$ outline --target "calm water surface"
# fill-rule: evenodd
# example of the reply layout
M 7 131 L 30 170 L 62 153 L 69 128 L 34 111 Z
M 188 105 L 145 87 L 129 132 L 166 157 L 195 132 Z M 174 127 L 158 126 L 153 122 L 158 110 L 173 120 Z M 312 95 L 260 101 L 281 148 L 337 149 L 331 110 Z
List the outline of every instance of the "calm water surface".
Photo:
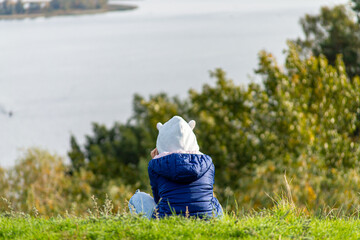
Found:
M 247 84 L 257 65 L 257 54 L 262 48 L 270 51 L 278 57 L 279 61 L 283 60 L 282 50 L 286 47 L 286 39 L 293 39 L 302 34 L 297 20 L 306 13 L 317 13 L 320 6 L 348 2 L 343 0 L 246 0 L 147 0 L 131 2 L 140 6 L 138 10 L 127 12 L 113 12 L 99 15 L 55 17 L 47 19 L 0 21 L 0 166 L 11 166 L 21 154 L 21 149 L 37 146 L 65 156 L 69 146 L 70 134 L 74 134 L 80 141 L 84 141 L 84 135 L 91 133 L 91 122 L 103 123 L 109 126 L 115 121 L 125 121 L 131 114 L 132 94 L 137 93 L 147 96 L 163 91 L 185 97 L 189 88 L 200 89 L 204 83 L 215 83 L 208 76 L 208 71 L 221 66 L 236 83 Z M 13 111 L 14 115 L 10 118 L 3 112 Z

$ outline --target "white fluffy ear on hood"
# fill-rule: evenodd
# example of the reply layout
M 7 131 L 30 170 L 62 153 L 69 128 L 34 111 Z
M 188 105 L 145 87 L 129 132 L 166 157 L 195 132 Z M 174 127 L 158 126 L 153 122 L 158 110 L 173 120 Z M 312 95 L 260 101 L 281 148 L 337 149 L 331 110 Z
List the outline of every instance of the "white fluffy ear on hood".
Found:
M 188 123 L 192 130 L 195 128 L 196 124 L 195 120 L 192 120 L 188 122 Z
M 163 125 L 163 124 L 159 122 L 158 122 L 156 126 L 159 131 L 162 127 Z

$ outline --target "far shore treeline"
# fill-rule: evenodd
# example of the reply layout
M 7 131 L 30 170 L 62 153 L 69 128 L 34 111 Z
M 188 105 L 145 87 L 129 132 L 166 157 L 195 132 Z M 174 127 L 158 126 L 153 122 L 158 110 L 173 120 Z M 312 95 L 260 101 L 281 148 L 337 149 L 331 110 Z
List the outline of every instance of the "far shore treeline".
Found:
M 305 212 L 312 214 L 330 207 L 351 214 L 358 211 L 360 200 L 360 55 L 360 0 L 353 0 L 350 6 L 323 7 L 318 15 L 307 15 L 300 21 L 306 38 L 288 41 L 285 63 L 279 64 L 272 54 L 264 51 L 260 52 L 256 75 L 262 79 L 262 83 L 250 83 L 245 86 L 238 85 L 228 78 L 224 70 L 216 69 L 209 74 L 215 80 L 213 84 L 205 84 L 200 91 L 190 90 L 188 96 L 183 99 L 160 93 L 147 97 L 135 95 L 133 102 L 133 114 L 126 123 L 116 122 L 111 128 L 96 122 L 82 146 L 71 136 L 70 163 L 65 165 L 65 159 L 40 149 L 28 149 L 11 169 L 0 169 L 0 195 L 8 200 L 0 201 L 0 210 L 15 209 L 30 213 L 34 211 L 49 217 L 67 211 L 82 214 L 92 205 L 92 195 L 102 201 L 109 197 L 115 205 L 114 211 L 122 211 L 128 206 L 126 202 L 138 188 L 151 193 L 147 171 L 150 150 L 155 147 L 157 134 L 156 123 L 166 121 L 177 114 L 188 120 L 193 119 L 198 123 L 195 129 L 201 151 L 211 156 L 216 167 L 215 193 L 226 210 L 242 209 L 246 210 L 270 207 L 275 199 L 282 195 L 286 187 L 285 175 L 290 186 L 292 201 Z
M 21 0 L 5 0 L 0 3 L 0 15 L 28 14 L 35 13 L 46 13 L 54 11 L 80 10 L 101 9 L 107 8 L 108 0 L 52 0 L 36 1 L 28 3 L 24 2 Z

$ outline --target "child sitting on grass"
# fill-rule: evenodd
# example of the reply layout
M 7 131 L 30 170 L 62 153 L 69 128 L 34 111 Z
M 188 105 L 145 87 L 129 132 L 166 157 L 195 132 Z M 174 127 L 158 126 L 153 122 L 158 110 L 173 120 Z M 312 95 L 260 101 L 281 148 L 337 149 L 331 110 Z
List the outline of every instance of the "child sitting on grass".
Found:
M 148 171 L 154 199 L 149 195 L 138 190 L 129 202 L 130 211 L 138 213 L 142 212 L 149 218 L 157 216 L 162 217 L 174 214 L 178 215 L 204 217 L 220 217 L 223 213 L 222 208 L 220 204 L 213 194 L 213 189 L 215 170 L 212 160 L 208 155 L 201 153 L 193 130 L 195 126 L 195 121 L 193 120 L 188 123 L 179 116 L 175 116 L 163 125 L 160 123 L 156 124 L 159 132 L 155 149 L 151 153 L 152 160 L 149 162 Z

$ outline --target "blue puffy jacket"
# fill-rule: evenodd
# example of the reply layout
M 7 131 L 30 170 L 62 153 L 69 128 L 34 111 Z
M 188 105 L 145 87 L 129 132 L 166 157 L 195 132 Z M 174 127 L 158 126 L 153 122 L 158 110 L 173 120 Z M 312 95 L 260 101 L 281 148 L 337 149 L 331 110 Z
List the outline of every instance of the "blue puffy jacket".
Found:
M 157 211 L 160 217 L 173 214 L 173 213 L 185 215 L 187 210 L 190 216 L 197 216 L 202 217 L 207 216 L 222 216 L 222 209 L 217 199 L 213 195 L 213 186 L 214 182 L 215 168 L 211 158 L 207 155 L 197 154 L 190 154 L 174 153 L 150 161 L 148 167 L 148 171 L 154 199 L 157 204 Z

